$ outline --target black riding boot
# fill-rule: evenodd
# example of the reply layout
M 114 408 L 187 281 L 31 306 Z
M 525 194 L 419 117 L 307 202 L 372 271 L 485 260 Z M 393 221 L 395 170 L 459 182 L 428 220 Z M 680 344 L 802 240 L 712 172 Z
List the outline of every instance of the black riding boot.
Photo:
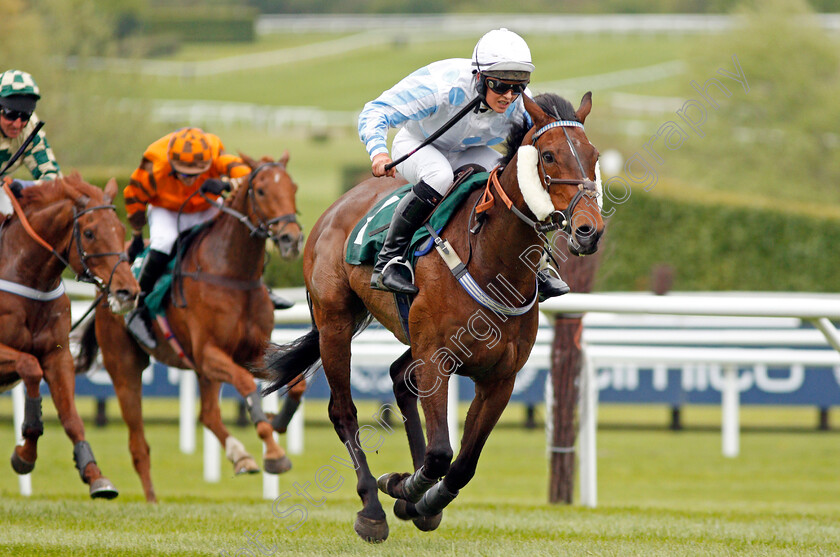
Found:
M 284 297 L 274 293 L 271 288 L 267 287 L 269 298 L 275 310 L 281 310 L 290 308 L 294 306 L 294 302 Z
M 154 250 L 150 250 L 145 258 L 138 282 L 141 290 L 136 308 L 127 314 L 125 319 L 127 328 L 139 343 L 147 349 L 152 350 L 156 347 L 157 343 L 152 327 L 151 317 L 145 305 L 145 299 L 167 267 L 170 258 L 169 254 Z
M 555 271 L 547 269 L 541 269 L 538 273 L 538 281 L 539 301 L 542 302 L 550 298 L 563 295 L 570 291 L 570 287 L 557 275 Z
M 384 245 L 380 252 L 371 277 L 371 288 L 407 294 L 418 294 L 418 288 L 398 271 L 401 265 L 393 265 L 403 258 L 411 240 L 415 232 L 431 214 L 440 201 L 441 197 L 436 191 L 424 182 L 420 180 L 399 203 L 396 208 L 389 228 Z

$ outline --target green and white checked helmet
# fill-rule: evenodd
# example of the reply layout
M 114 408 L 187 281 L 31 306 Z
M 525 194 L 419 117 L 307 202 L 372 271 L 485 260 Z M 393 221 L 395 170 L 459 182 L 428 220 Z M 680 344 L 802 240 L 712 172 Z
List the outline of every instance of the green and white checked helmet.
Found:
M 7 97 L 17 95 L 27 95 L 35 97 L 35 99 L 40 99 L 40 90 L 30 74 L 19 70 L 8 70 L 0 74 L 0 97 Z

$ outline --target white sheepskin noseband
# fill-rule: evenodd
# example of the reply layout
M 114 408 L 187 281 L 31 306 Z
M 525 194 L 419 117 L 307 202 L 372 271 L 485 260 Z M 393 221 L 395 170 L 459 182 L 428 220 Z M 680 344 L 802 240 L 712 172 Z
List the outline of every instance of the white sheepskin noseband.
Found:
M 522 145 L 518 150 L 517 176 L 521 193 L 527 206 L 539 221 L 545 220 L 555 209 L 549 194 L 543 186 L 539 176 L 538 167 L 538 150 L 532 145 Z

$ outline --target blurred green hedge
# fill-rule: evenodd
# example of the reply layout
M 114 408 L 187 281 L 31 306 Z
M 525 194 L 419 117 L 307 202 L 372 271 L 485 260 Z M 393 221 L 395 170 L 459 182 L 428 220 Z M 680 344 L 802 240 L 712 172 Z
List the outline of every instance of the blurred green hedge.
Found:
M 144 34 L 165 36 L 176 35 L 182 40 L 200 42 L 253 42 L 256 36 L 255 25 L 258 10 L 252 8 L 236 7 L 191 6 L 187 8 L 183 7 L 157 8 L 152 10 L 142 16 L 141 27 Z
M 635 191 L 625 204 L 616 206 L 605 235 L 596 290 L 605 291 L 649 290 L 652 270 L 664 264 L 674 270 L 673 291 L 713 291 L 718 290 L 840 292 L 840 266 L 834 258 L 833 249 L 840 244 L 840 220 L 773 210 L 737 207 L 720 204 L 699 204 Z

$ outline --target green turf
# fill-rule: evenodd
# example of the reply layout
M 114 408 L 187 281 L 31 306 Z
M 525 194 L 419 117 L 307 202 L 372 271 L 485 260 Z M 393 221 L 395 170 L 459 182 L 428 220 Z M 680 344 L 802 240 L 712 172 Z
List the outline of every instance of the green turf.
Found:
M 308 401 L 305 454 L 293 456 L 294 469 L 280 479 L 280 492 L 291 496 L 278 502 L 273 515 L 271 501 L 262 500 L 262 476 L 233 477 L 229 463 L 223 461 L 221 482 L 209 485 L 202 480 L 202 438 L 193 456 L 178 451 L 177 406 L 173 401 L 148 400 L 146 404 L 154 481 L 161 503 L 153 507 L 142 502 L 142 492 L 129 460 L 125 427 L 118 421 L 99 429 L 86 420 L 88 436 L 101 468 L 122 492 L 116 501 L 89 501 L 72 463 L 72 449 L 58 424 L 51 403 L 45 399 L 46 433 L 42 439 L 31 499 L 17 495 L 17 479 L 9 469 L 0 477 L 1 555 L 206 555 L 235 554 L 247 544 L 246 532 L 260 531 L 260 539 L 278 555 L 717 555 L 830 555 L 840 552 L 840 484 L 836 480 L 836 464 L 840 459 L 837 431 L 817 432 L 814 408 L 744 408 L 741 455 L 734 460 L 721 457 L 718 407 L 687 407 L 684 412 L 685 431 L 668 430 L 668 408 L 602 405 L 598 447 L 599 505 L 596 509 L 547 504 L 548 478 L 544 430 L 521 428 L 524 409 L 512 404 L 489 439 L 474 479 L 444 514 L 443 525 L 434 533 L 422 533 L 395 518 L 383 497 L 392 534 L 382 546 L 369 546 L 356 537 L 351 526 L 360 504 L 354 490 L 355 475 L 336 460 L 348 458 L 326 420 L 324 401 Z M 380 428 L 384 446 L 367 456 L 374 474 L 408 469 L 408 455 L 403 433 Z M 328 463 L 338 469 L 341 485 L 336 492 L 324 493 L 315 486 L 316 471 Z M 254 455 L 260 446 L 251 428 L 229 427 Z M 9 419 L 0 427 L 0 446 L 10 453 L 14 441 Z M 359 418 L 370 423 L 376 404 L 359 404 Z M 315 506 L 294 491 L 294 485 L 307 483 Z M 9 397 L 1 397 L 0 415 L 9 418 L 11 409 Z M 92 413 L 93 401 L 85 398 L 78 405 L 86 418 Z M 288 513 L 294 504 L 306 509 L 306 519 L 289 531 L 303 515 Z M 235 415 L 234 402 L 224 401 L 224 415 Z

